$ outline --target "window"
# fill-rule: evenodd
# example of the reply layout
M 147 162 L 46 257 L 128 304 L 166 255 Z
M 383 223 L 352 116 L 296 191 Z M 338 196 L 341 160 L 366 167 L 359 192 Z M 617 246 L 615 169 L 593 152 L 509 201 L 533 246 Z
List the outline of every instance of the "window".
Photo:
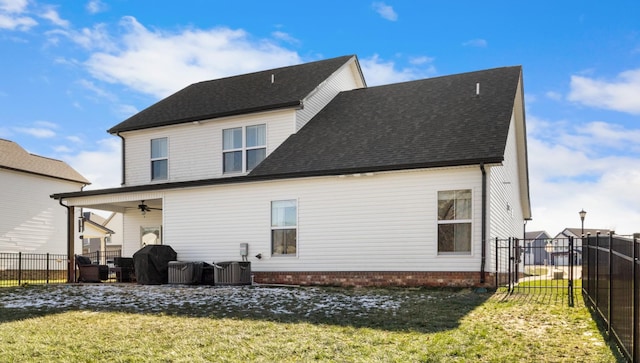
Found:
M 251 170 L 261 162 L 266 156 L 266 124 L 228 129 L 223 130 L 223 173 L 242 172 L 247 172 Z
M 438 253 L 443 254 L 471 254 L 471 190 L 453 190 L 449 191 L 438 191 Z
M 167 138 L 161 138 L 157 139 L 151 139 L 151 180 L 166 180 L 168 177 L 168 159 L 167 155 L 168 143 Z
M 271 229 L 272 251 L 272 255 L 296 255 L 297 251 L 297 202 L 294 200 L 285 200 L 281 201 L 271 201 Z

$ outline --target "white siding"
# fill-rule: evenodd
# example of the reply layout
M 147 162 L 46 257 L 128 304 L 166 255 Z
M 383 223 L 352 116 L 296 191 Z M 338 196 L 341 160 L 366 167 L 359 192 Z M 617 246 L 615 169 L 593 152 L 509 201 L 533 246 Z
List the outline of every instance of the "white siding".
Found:
M 480 271 L 480 249 L 481 175 L 478 167 L 467 168 L 381 173 L 370 176 L 329 177 L 229 185 L 183 190 L 167 191 L 164 200 L 164 243 L 172 246 L 178 254 L 179 259 L 187 261 L 214 261 L 239 260 L 239 243 L 249 243 L 249 258 L 255 271 L 339 271 L 358 270 L 381 271 Z M 472 254 L 464 256 L 437 256 L 437 191 L 450 189 L 471 189 L 473 193 L 473 231 Z M 270 257 L 270 201 L 296 198 L 298 202 L 298 255 L 294 257 L 284 256 Z M 254 258 L 259 252 L 264 257 L 260 260 Z
M 354 59 L 346 64 L 320 85 L 303 101 L 304 109 L 297 111 L 296 126 L 296 131 L 300 130 L 304 125 L 333 99 L 338 93 L 342 91 L 355 89 L 364 86 L 357 81 L 361 78 Z
M 150 179 L 150 139 L 168 137 L 168 156 L 169 180 L 163 180 L 157 182 L 170 182 L 205 179 L 222 177 L 222 129 L 261 124 L 267 124 L 267 155 L 277 148 L 284 140 L 294 132 L 295 119 L 295 110 L 285 110 L 252 114 L 239 117 L 229 117 L 193 123 L 183 124 L 125 133 L 122 134 L 126 139 L 125 145 L 126 186 L 139 185 L 153 183 Z
M 60 205 L 58 201 L 50 198 L 50 194 L 66 192 L 76 192 L 80 190 L 82 185 L 77 183 L 20 172 L 0 169 L 0 199 L 2 203 L 0 210 L 0 252 L 50 253 L 67 254 L 67 209 Z M 75 253 L 81 252 L 82 243 L 75 235 L 76 245 Z M 74 220 L 78 220 L 79 213 L 76 214 Z M 78 228 L 73 228 L 75 233 Z
M 518 170 L 518 160 L 517 156 L 515 126 L 514 118 L 512 117 L 507 140 L 503 165 L 490 167 L 488 172 L 489 190 L 488 194 L 489 206 L 489 222 L 490 226 L 489 230 L 490 238 L 505 238 L 512 237 L 523 238 L 523 218 L 521 201 L 520 196 L 520 186 Z
M 152 211 L 143 216 L 138 209 L 130 209 L 124 215 L 124 221 L 123 236 L 124 240 L 122 250 L 122 256 L 131 256 L 142 247 L 141 236 L 141 228 L 156 227 L 162 228 L 163 220 L 162 215 L 162 211 Z

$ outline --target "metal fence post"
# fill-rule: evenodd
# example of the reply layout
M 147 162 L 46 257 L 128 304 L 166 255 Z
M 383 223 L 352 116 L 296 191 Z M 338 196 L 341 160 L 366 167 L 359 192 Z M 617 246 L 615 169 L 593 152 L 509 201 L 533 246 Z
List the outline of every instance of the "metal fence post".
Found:
M 513 291 L 512 286 L 512 275 L 511 277 L 512 269 L 512 239 L 510 236 L 508 239 L 508 292 L 512 292 Z
M 609 231 L 609 243 L 608 248 L 609 252 L 608 259 L 608 298 L 608 304 L 607 315 L 608 324 L 607 324 L 609 339 L 611 336 L 611 326 L 612 324 L 611 319 L 612 313 L 611 315 L 612 306 L 611 301 L 612 303 L 612 274 L 613 276 L 612 267 L 612 253 L 613 233 Z
M 569 307 L 574 307 L 573 290 L 573 279 L 574 249 L 574 237 L 570 235 L 568 244 L 569 242 L 568 248 L 569 252 L 568 261 L 569 266 L 568 267 L 569 272 L 568 281 L 568 299 Z
M 47 260 L 46 261 L 46 284 L 49 284 L 50 266 L 50 255 L 48 252 L 46 255 Z
M 495 248 L 496 252 L 495 259 L 495 288 L 497 289 L 499 286 L 499 240 L 497 236 L 495 239 Z
M 21 285 L 22 271 L 22 252 L 19 252 L 18 255 L 18 285 Z
M 631 354 L 633 363 L 638 361 L 638 354 L 637 337 L 638 331 L 637 327 L 638 321 L 638 310 L 636 292 L 637 285 L 636 282 L 636 265 L 638 260 L 636 250 L 637 237 L 634 235 L 632 243 L 632 277 L 631 282 L 632 298 L 632 328 L 631 326 L 632 334 L 632 341 Z

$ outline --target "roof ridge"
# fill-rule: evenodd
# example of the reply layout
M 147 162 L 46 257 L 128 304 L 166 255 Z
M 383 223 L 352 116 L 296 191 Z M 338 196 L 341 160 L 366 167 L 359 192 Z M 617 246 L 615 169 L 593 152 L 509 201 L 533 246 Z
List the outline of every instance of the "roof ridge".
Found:
M 356 55 L 345 55 L 336 57 L 324 59 L 319 59 L 314 61 L 298 63 L 269 69 L 245 73 L 241 73 L 233 75 L 201 81 L 193 83 L 185 87 L 188 87 L 193 85 L 202 84 L 210 82 L 214 82 L 224 80 L 228 80 L 241 77 L 255 75 L 263 73 L 267 73 L 291 68 L 299 66 L 307 65 L 311 65 L 322 62 L 336 60 L 342 58 L 350 58 Z

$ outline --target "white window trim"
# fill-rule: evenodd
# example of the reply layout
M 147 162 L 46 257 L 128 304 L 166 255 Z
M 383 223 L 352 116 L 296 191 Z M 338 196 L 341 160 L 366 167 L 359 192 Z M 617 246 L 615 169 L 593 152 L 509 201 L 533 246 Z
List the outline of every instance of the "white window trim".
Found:
M 149 143 L 150 151 L 150 160 L 149 164 L 150 168 L 149 173 L 149 177 L 151 182 L 165 182 L 169 180 L 169 143 L 169 137 L 158 137 L 150 139 Z M 155 158 L 151 157 L 151 151 L 153 140 L 158 140 L 160 139 L 166 139 L 167 148 L 165 157 L 161 157 Z M 165 179 L 153 179 L 153 161 L 161 161 L 166 159 L 167 163 L 167 175 Z
M 474 237 L 473 239 L 474 225 L 473 221 L 474 207 L 475 204 L 474 199 L 474 193 L 473 188 L 467 187 L 462 187 L 458 188 L 455 188 L 439 190 L 436 191 L 436 201 L 438 201 L 438 193 L 443 192 L 457 190 L 469 190 L 471 194 L 471 219 L 440 220 L 438 218 L 437 204 L 436 207 L 436 237 L 435 242 L 436 255 L 440 257 L 472 257 L 473 255 Z M 470 232 L 470 251 L 467 252 L 463 251 L 455 252 L 457 251 L 448 252 L 450 251 L 439 251 L 438 240 L 439 242 L 438 227 L 439 225 L 450 224 L 461 224 L 463 223 L 469 223 L 471 231 Z
M 253 124 L 226 128 L 222 129 L 222 175 L 241 174 L 246 174 L 251 170 L 247 170 L 247 151 L 252 150 L 265 149 L 265 158 L 267 153 L 268 129 L 266 123 L 260 123 L 256 124 Z M 260 126 L 264 124 L 265 130 L 265 143 L 263 146 L 259 146 L 247 147 L 247 128 L 249 127 Z M 240 148 L 224 149 L 224 131 L 227 130 L 236 129 L 239 128 L 242 130 L 242 145 Z M 242 154 L 242 167 L 240 171 L 224 171 L 224 154 L 227 153 L 238 152 L 239 150 Z
M 296 198 L 280 198 L 276 199 L 269 200 L 269 253 L 271 257 L 276 258 L 298 258 L 300 250 L 300 246 L 299 221 L 299 200 Z M 271 222 L 273 215 L 273 210 L 272 203 L 280 201 L 295 201 L 296 207 L 296 226 L 273 227 Z M 273 237 L 272 230 L 294 229 L 295 227 L 296 233 L 296 254 L 273 254 Z

